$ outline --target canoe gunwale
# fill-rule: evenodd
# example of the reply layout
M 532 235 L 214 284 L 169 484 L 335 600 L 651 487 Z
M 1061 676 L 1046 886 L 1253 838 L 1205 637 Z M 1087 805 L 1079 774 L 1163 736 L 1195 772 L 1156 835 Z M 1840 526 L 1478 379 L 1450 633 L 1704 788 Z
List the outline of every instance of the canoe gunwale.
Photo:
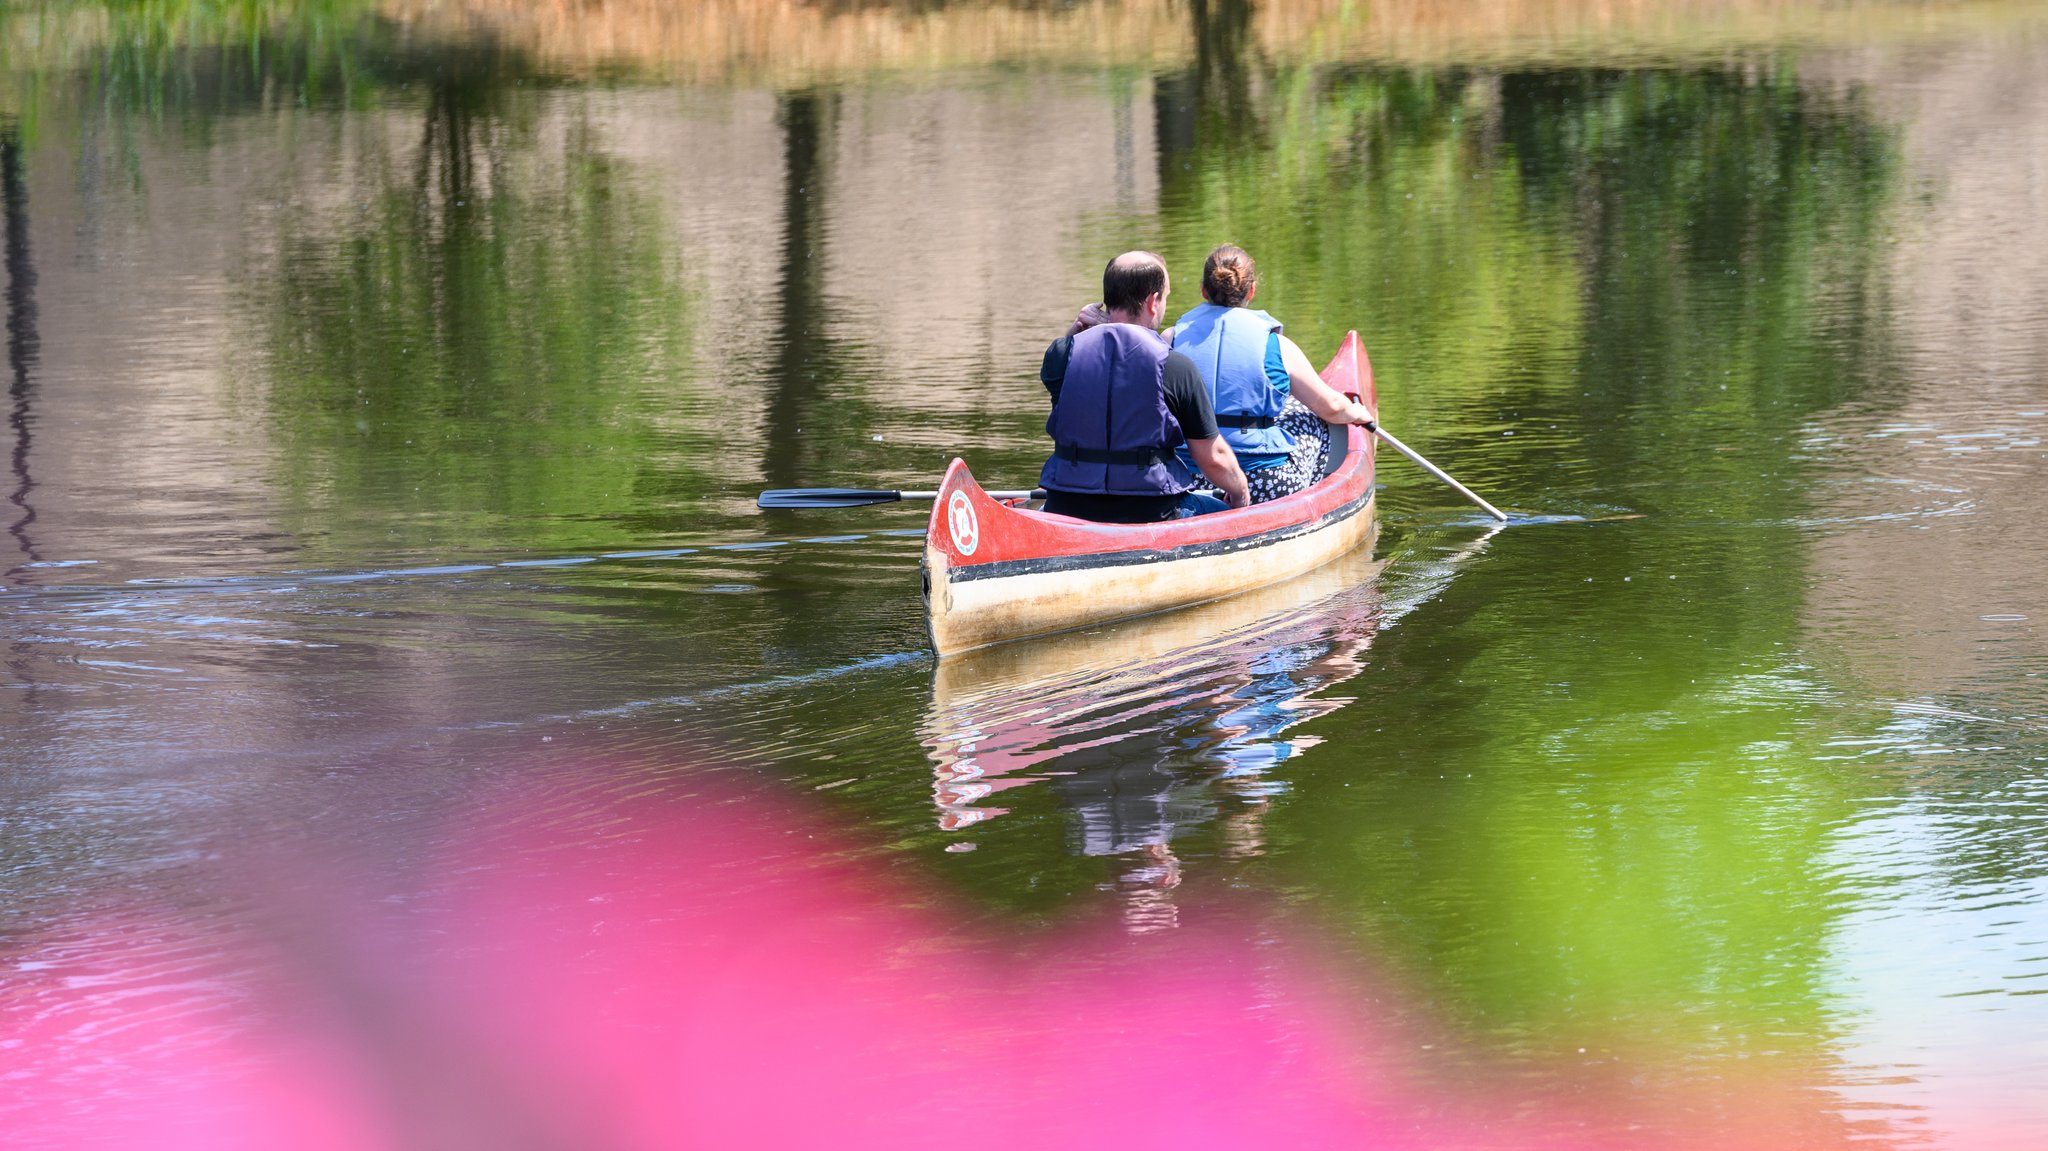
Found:
M 1370 501 L 1373 495 L 1369 488 L 1362 495 L 1314 518 L 1245 535 L 1160 548 L 1098 552 L 1001 560 L 949 567 L 948 578 L 953 583 L 1018 576 L 1063 574 L 1083 570 L 1192 559 L 1257 549 L 1319 531 L 1359 513 Z

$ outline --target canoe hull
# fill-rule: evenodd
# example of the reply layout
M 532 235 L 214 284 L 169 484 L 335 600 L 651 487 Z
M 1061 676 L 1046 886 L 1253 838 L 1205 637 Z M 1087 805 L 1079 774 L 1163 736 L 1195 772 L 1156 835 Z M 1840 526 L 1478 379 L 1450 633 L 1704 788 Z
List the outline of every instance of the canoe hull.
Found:
M 1368 541 L 1374 535 L 1373 444 L 1361 428 L 1348 426 L 1332 430 L 1333 465 L 1327 477 L 1301 493 L 1252 507 L 1156 524 L 1110 526 L 1029 510 L 990 499 L 960 460 L 953 461 L 937 493 L 923 560 L 927 624 L 933 648 L 943 656 L 1025 636 L 1041 635 L 1202 603 L 1290 579 L 1320 566 Z M 1322 374 L 1333 387 L 1373 403 L 1370 365 L 1354 332 Z
M 1115 565 L 1038 570 L 966 580 L 947 567 L 943 555 L 927 562 L 928 618 L 933 646 L 941 656 L 1011 639 L 1040 635 L 1203 603 L 1301 575 L 1355 549 L 1375 535 L 1375 500 L 1369 495 L 1338 522 L 1262 544 L 1222 552 Z

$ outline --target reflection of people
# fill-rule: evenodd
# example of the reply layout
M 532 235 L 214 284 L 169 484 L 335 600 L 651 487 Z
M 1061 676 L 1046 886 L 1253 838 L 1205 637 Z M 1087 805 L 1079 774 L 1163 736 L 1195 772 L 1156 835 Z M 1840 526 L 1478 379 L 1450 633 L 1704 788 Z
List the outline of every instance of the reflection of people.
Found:
M 1166 845 L 1180 827 L 1207 823 L 1217 815 L 1216 805 L 1207 788 L 1207 774 L 1193 769 L 1168 733 L 1148 732 L 1146 738 L 1071 751 L 1060 759 L 1060 770 L 1045 783 L 1076 816 L 1072 829 L 1076 853 L 1087 856 L 1118 856 Z
M 1204 303 L 1186 312 L 1168 333 L 1174 348 L 1194 361 L 1207 383 L 1217 423 L 1247 479 L 1254 503 L 1284 497 L 1315 483 L 1327 468 L 1330 423 L 1363 423 L 1372 417 L 1368 409 L 1324 384 L 1301 349 L 1282 333 L 1282 324 L 1268 313 L 1249 308 L 1258 286 L 1253 258 L 1236 246 L 1216 247 L 1205 263 L 1202 284 Z M 1183 462 L 1207 472 L 1201 461 L 1184 455 Z
M 1192 360 L 1171 350 L 1156 330 L 1165 313 L 1169 284 L 1165 262 L 1149 252 L 1128 252 L 1113 259 L 1104 271 L 1104 321 L 1058 339 L 1047 349 L 1041 375 L 1054 403 L 1047 427 L 1056 447 L 1041 472 L 1040 483 L 1048 492 L 1045 511 L 1103 522 L 1138 523 L 1172 519 L 1245 506 L 1249 501 L 1245 478 L 1215 423 L 1208 387 Z M 1190 461 L 1223 493 L 1224 500 L 1193 491 L 1199 485 Z M 1174 450 L 1184 443 L 1189 458 L 1185 462 Z
M 1072 829 L 1074 849 L 1083 856 L 1119 858 L 1125 866 L 1113 885 L 1122 898 L 1124 926 L 1135 934 L 1177 927 L 1178 915 L 1172 893 L 1181 883 L 1181 863 L 1170 843 L 1179 830 L 1212 822 L 1219 813 L 1202 774 L 1181 764 L 1175 741 L 1151 732 L 1151 740 L 1118 742 L 1061 756 L 1061 771 L 1046 783 L 1076 816 Z
M 1171 838 L 1174 827 L 1216 820 L 1219 796 L 1258 810 L 1231 847 L 1244 855 L 1258 851 L 1256 820 L 1270 799 L 1285 788 L 1282 763 L 1316 743 L 1314 737 L 1286 733 L 1351 701 L 1320 694 L 1358 675 L 1378 619 L 1377 563 L 1361 551 L 1335 561 L 1305 578 L 1208 605 L 1130 623 L 1106 633 L 1076 633 L 993 648 L 938 665 L 932 708 L 921 736 L 931 755 L 939 826 L 956 831 L 1007 812 L 1021 797 L 1014 789 L 1050 789 L 1077 813 L 1075 849 L 1083 855 L 1121 855 Z

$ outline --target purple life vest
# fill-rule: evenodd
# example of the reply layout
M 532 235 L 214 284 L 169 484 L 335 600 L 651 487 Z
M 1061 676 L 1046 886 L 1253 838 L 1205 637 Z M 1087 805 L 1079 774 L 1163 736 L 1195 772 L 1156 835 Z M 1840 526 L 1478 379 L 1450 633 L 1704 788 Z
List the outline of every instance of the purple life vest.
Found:
M 1170 350 L 1156 334 L 1135 325 L 1107 322 L 1075 335 L 1066 370 L 1047 428 L 1056 448 L 1040 474 L 1041 487 L 1070 493 L 1158 497 L 1183 493 L 1196 486 L 1192 471 L 1175 457 L 1173 449 L 1185 440 L 1181 429 L 1166 406 L 1162 383 L 1164 365 Z

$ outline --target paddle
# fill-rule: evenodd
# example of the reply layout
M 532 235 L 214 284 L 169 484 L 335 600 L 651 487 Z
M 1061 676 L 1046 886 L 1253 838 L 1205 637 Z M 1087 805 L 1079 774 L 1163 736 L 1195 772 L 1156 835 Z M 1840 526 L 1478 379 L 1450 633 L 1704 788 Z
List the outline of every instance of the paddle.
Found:
M 823 509 L 865 506 L 889 502 L 935 500 L 937 491 L 916 491 L 842 488 L 767 489 L 758 496 L 757 505 L 765 509 Z M 1371 420 L 1362 426 L 1504 524 L 1509 517 Z M 1020 499 L 1044 499 L 1046 494 L 1041 488 L 1028 491 L 992 491 L 985 494 L 997 500 Z
M 1361 425 L 1386 443 L 1503 523 L 1507 522 L 1508 516 L 1403 443 L 1371 420 Z
M 937 499 L 937 491 L 909 491 L 839 488 L 797 488 L 765 490 L 758 497 L 757 506 L 761 508 L 793 508 L 816 509 L 856 507 L 897 501 L 927 501 Z M 984 493 L 994 499 L 1043 499 L 1046 493 L 1042 490 L 1026 491 L 993 491 Z

